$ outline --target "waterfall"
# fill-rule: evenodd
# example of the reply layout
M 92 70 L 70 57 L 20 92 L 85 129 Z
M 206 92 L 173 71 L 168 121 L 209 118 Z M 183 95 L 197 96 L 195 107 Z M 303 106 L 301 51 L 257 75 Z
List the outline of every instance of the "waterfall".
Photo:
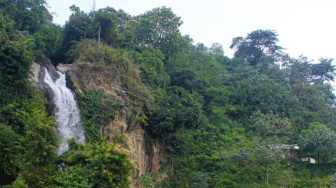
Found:
M 57 126 L 57 132 L 60 138 L 61 142 L 59 147 L 57 150 L 57 154 L 60 155 L 69 149 L 68 143 L 66 139 L 75 138 L 77 143 L 85 143 L 84 129 L 81 123 L 80 112 L 73 93 L 70 89 L 66 87 L 66 82 L 65 75 L 57 71 L 59 77 L 55 82 L 51 77 L 47 69 L 45 69 L 45 75 L 44 82 L 49 86 L 52 91 L 53 95 L 53 102 L 55 106 L 55 111 Z

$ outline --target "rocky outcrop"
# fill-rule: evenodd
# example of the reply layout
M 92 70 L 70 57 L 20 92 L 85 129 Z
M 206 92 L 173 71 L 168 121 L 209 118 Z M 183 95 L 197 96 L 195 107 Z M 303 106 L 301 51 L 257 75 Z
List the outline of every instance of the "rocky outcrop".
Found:
M 82 77 L 81 73 L 77 71 L 71 69 L 66 71 L 66 86 L 77 93 L 82 92 L 85 87 L 83 80 L 81 79 Z
M 38 62 L 33 64 L 31 68 L 32 75 L 31 80 L 35 86 L 44 90 L 46 94 L 46 98 L 51 101 L 53 97 L 53 93 L 47 84 L 44 83 L 45 71 L 44 67 L 48 70 L 53 79 L 57 79 L 59 75 L 56 70 L 66 74 L 66 83 L 67 87 L 76 92 L 82 92 L 84 89 L 89 88 L 96 90 L 102 89 L 107 93 L 112 94 L 120 104 L 124 105 L 123 109 L 118 112 L 114 120 L 111 120 L 110 124 L 102 130 L 103 134 L 107 136 L 110 141 L 115 141 L 118 137 L 121 141 L 119 139 L 119 150 L 129 153 L 130 160 L 134 163 L 135 169 L 134 175 L 132 177 L 132 187 L 140 188 L 142 187 L 140 183 L 141 177 L 148 172 L 155 172 L 159 171 L 162 157 L 160 155 L 160 145 L 156 143 L 150 143 L 145 140 L 145 132 L 136 119 L 137 114 L 133 117 L 132 121 L 129 117 L 131 112 L 128 108 L 130 101 L 127 90 L 124 89 L 121 84 L 115 83 L 105 83 L 103 79 L 98 75 L 88 78 L 84 78 L 82 73 L 76 70 L 76 68 L 72 65 L 60 64 L 55 68 L 47 58 L 42 57 Z M 54 108 L 53 103 L 49 102 L 47 107 L 48 109 L 48 113 L 53 114 L 53 110 Z
M 87 74 L 77 71 L 76 68 L 71 69 L 67 69 L 67 74 L 69 79 L 70 87 L 77 92 L 81 92 L 86 88 L 90 88 L 96 90 L 103 90 L 107 93 L 113 95 L 115 98 L 123 107 L 116 115 L 114 119 L 106 126 L 102 130 L 103 134 L 108 137 L 110 141 L 114 142 L 119 139 L 119 148 L 120 150 L 128 153 L 135 167 L 134 175 L 132 178 L 132 187 L 142 187 L 140 183 L 142 176 L 149 172 L 155 172 L 159 171 L 162 157 L 160 156 L 161 150 L 159 144 L 155 143 L 149 143 L 145 138 L 145 132 L 140 123 L 136 118 L 139 114 L 134 113 L 131 109 L 131 103 L 128 91 L 123 87 L 121 83 L 115 82 L 109 82 L 104 79 L 105 74 Z M 85 79 L 82 75 L 86 75 Z
M 82 77 L 83 77 L 80 72 L 79 73 L 73 65 L 74 64 L 61 64 L 61 63 L 56 66 L 56 70 L 64 74 L 66 74 L 66 86 L 77 93 L 82 91 L 85 87 Z
M 160 164 L 162 158 L 160 148 L 160 144 L 147 142 L 145 138 L 145 133 L 144 129 L 140 126 L 136 126 L 132 131 L 126 131 L 127 127 L 128 127 L 127 123 L 127 119 L 124 113 L 120 113 L 116 117 L 109 125 L 105 127 L 104 134 L 109 135 L 109 139 L 114 141 L 116 136 L 122 137 L 121 143 L 119 149 L 129 154 L 131 160 L 135 166 L 135 170 L 132 177 L 132 188 L 141 188 L 142 186 L 140 183 L 141 178 L 148 172 L 158 172 L 160 169 Z
M 31 67 L 31 71 L 32 75 L 29 80 L 30 80 L 31 83 L 36 87 L 38 87 L 40 82 L 39 75 L 39 74 L 41 70 L 41 65 L 37 64 L 38 63 L 33 63 L 33 65 Z
M 45 68 L 49 71 L 50 75 L 54 81 L 60 77 L 58 73 L 56 72 L 56 68 L 48 58 L 44 56 L 41 56 L 31 67 L 31 71 L 33 75 L 32 74 L 31 81 L 36 84 L 37 84 L 38 87 L 42 89 L 44 89 L 44 80 L 43 82 L 45 75 L 44 68 Z
M 56 70 L 64 74 L 66 74 L 68 70 L 69 71 L 74 70 L 74 68 L 73 64 L 63 64 L 61 63 L 56 66 Z
M 41 62 L 37 63 L 33 63 L 33 64 L 31 67 L 32 76 L 31 76 L 30 80 L 33 84 L 36 87 L 40 89 L 44 90 L 45 96 L 46 97 L 48 102 L 47 105 L 47 111 L 49 115 L 53 115 L 55 107 L 53 102 L 52 101 L 54 97 L 53 95 L 54 95 L 52 90 L 49 85 L 44 82 L 45 72 L 47 70 L 54 81 L 60 77 L 58 73 L 56 72 L 55 68 L 51 63 L 51 62 L 46 61 L 42 63 Z

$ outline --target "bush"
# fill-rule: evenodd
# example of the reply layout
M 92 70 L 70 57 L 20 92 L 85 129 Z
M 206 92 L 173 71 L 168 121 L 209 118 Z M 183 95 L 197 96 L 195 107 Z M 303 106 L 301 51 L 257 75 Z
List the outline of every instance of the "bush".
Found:
M 79 93 L 78 96 L 79 105 L 81 110 L 82 116 L 83 125 L 85 129 L 86 138 L 88 142 L 92 142 L 97 141 L 102 138 L 102 127 L 106 126 L 109 122 L 113 120 L 115 116 L 115 112 L 121 108 L 121 105 L 117 103 L 112 95 L 107 94 L 102 90 L 95 91 L 91 89 L 86 89 L 83 93 Z

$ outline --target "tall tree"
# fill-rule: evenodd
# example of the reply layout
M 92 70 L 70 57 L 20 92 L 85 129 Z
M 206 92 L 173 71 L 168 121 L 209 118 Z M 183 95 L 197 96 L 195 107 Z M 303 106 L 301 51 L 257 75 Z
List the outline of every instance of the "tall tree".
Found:
M 321 58 L 317 64 L 311 64 L 311 67 L 313 80 L 318 81 L 334 81 L 334 76 L 335 78 L 336 72 L 335 65 L 332 65 L 332 63 L 333 59 L 327 59 Z
M 254 159 L 254 164 L 257 169 L 258 169 L 259 173 L 262 178 L 264 182 L 264 184 L 268 185 L 270 184 L 270 180 L 272 176 L 276 176 L 277 169 L 279 165 L 279 161 L 281 160 L 281 151 L 269 148 L 269 144 L 273 142 L 272 141 L 274 142 L 274 140 L 257 140 L 256 138 L 255 142 Z
M 213 43 L 209 49 L 209 52 L 214 55 L 219 56 L 224 56 L 224 52 L 223 47 L 221 44 L 217 43 Z
M 21 154 L 23 151 L 23 149 L 20 142 L 19 141 L 19 136 L 14 132 L 10 126 L 5 126 L 7 125 L 0 124 L 1 131 L 0 134 L 0 159 L 1 157 L 0 164 L 0 186 L 8 184 L 15 180 L 15 176 L 17 176 L 19 163 Z
M 277 34 L 275 31 L 271 30 L 257 30 L 248 34 L 246 38 L 240 37 L 233 38 L 233 39 L 232 43 L 230 47 L 231 49 L 235 49 L 237 50 L 235 54 L 236 57 L 241 57 L 245 59 L 250 65 L 254 65 L 258 63 L 260 59 L 263 54 L 268 55 L 270 55 L 276 57 L 280 55 L 283 48 L 282 47 L 277 45 L 276 42 L 278 42 Z
M 24 37 L 20 36 L 18 32 L 13 28 L 13 23 L 5 17 L 0 13 L 0 73 L 0 88 L 8 88 L 8 86 L 16 86 L 20 85 L 23 86 L 25 82 L 25 79 L 29 77 L 30 67 L 34 58 L 33 51 L 33 44 L 32 38 L 28 37 Z
M 282 59 L 282 66 L 284 74 L 286 78 L 286 80 L 288 80 L 289 85 L 293 90 L 293 87 L 300 85 L 303 86 L 309 84 L 307 83 L 311 81 L 311 70 L 310 66 L 311 62 L 309 61 L 308 61 L 307 57 L 301 56 L 298 58 L 292 58 L 288 56 L 284 56 Z
M 332 130 L 326 126 L 320 123 L 316 122 L 311 124 L 309 128 L 303 131 L 302 132 L 300 136 L 299 143 L 304 153 L 304 155 L 308 155 L 317 158 L 319 163 L 326 163 L 331 159 L 336 156 L 336 133 Z
M 168 58 L 175 53 L 170 46 L 179 47 L 185 40 L 181 36 L 179 32 L 179 28 L 182 24 L 181 18 L 176 15 L 172 12 L 171 8 L 162 7 L 160 8 L 156 8 L 141 15 L 135 18 L 140 22 L 136 31 L 137 40 L 139 44 L 150 46 L 158 48 L 162 51 L 167 58 Z
M 259 111 L 254 115 L 253 120 L 254 122 L 253 127 L 257 136 L 261 137 L 263 139 L 269 139 L 273 138 L 283 142 L 289 141 L 288 140 L 292 133 L 292 126 L 290 122 L 287 118 L 281 118 L 276 114 L 274 114 L 271 112 L 267 114 L 263 114 Z
M 93 38 L 93 31 L 92 27 L 93 27 L 92 19 L 91 15 L 87 14 L 80 10 L 80 8 L 74 5 L 73 4 L 70 8 L 70 9 L 73 13 L 70 15 L 69 19 L 70 20 L 65 23 L 64 30 L 64 35 L 62 43 L 61 48 L 62 59 L 68 63 L 69 63 L 73 60 L 70 53 L 72 52 L 68 50 L 77 42 L 83 39 L 89 38 Z M 98 34 L 98 29 L 97 32 Z
M 26 31 L 30 33 L 34 33 L 40 29 L 42 25 L 49 23 L 52 21 L 52 16 L 49 12 L 46 7 L 46 1 L 44 0 L 27 0 L 13 1 L 8 0 L 0 2 L 0 7 L 4 9 L 4 13 L 9 16 L 9 17 L 15 21 L 15 25 L 14 23 L 15 28 L 21 31 Z
M 177 16 L 172 12 L 171 8 L 162 7 L 160 8 L 156 8 L 143 14 L 138 17 L 139 20 L 148 20 L 154 30 L 155 34 L 153 44 L 155 46 L 159 45 L 162 41 L 164 41 L 168 34 L 172 33 L 179 32 L 178 28 L 180 27 L 182 23 L 181 18 Z
M 97 11 L 99 12 L 94 13 L 93 21 L 96 25 L 96 30 L 98 37 L 98 42 L 100 42 L 100 38 L 101 39 L 109 44 L 112 44 L 116 42 L 117 38 L 117 27 L 118 23 L 116 14 L 114 12 L 116 11 L 112 8 L 107 8 L 105 9 L 101 9 Z

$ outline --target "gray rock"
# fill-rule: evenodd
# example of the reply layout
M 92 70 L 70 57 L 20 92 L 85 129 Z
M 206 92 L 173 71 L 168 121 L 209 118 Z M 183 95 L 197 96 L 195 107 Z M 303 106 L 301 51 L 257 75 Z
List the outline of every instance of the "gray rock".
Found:
M 56 70 L 64 74 L 66 74 L 68 71 L 73 70 L 73 65 L 71 64 L 63 64 L 61 63 L 57 65 Z

